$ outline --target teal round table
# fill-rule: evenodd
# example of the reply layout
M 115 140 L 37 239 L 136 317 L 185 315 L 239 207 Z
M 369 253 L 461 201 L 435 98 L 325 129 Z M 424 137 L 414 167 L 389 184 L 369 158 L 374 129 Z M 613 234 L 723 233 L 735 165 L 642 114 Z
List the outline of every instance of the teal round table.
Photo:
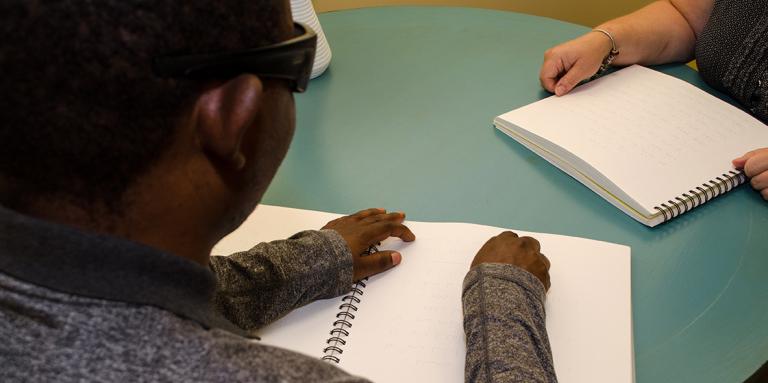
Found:
M 743 187 L 655 229 L 643 226 L 564 173 L 493 128 L 491 121 L 495 116 L 547 96 L 538 83 L 538 71 L 545 49 L 586 32 L 587 28 L 550 19 L 507 12 L 459 8 L 394 7 L 365 9 L 320 15 L 334 58 L 327 73 L 311 82 L 308 92 L 297 96 L 297 129 L 293 145 L 263 203 L 345 213 L 373 206 L 406 211 L 410 219 L 426 221 L 458 221 L 591 238 L 629 245 L 632 249 L 632 287 L 635 361 L 637 382 L 741 382 L 768 359 L 768 205 L 750 187 Z M 657 68 L 706 89 L 696 72 L 684 65 Z

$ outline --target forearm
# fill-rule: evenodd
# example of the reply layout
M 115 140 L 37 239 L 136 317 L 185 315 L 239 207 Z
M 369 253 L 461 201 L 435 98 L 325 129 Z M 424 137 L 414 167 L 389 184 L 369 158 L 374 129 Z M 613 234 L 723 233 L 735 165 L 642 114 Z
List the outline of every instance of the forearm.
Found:
M 608 31 L 613 35 L 620 53 L 614 61 L 614 65 L 628 65 L 635 64 L 652 65 L 671 62 L 681 62 L 688 61 L 693 58 L 695 45 L 697 37 L 705 25 L 713 6 L 714 0 L 673 0 L 669 1 L 657 1 L 637 11 L 602 24 L 597 27 Z
M 217 256 L 211 257 L 210 266 L 217 277 L 217 290 L 215 298 L 215 308 L 232 322 L 245 329 L 256 329 L 268 324 L 296 308 L 318 299 L 334 297 L 347 292 L 352 284 L 352 258 L 346 243 L 336 232 L 330 230 L 301 232 L 286 240 L 258 244 L 250 250 L 234 254 L 227 257 Z
M 465 278 L 463 292 L 464 326 L 467 348 L 465 371 L 465 381 L 470 382 L 556 382 L 551 352 L 545 326 L 544 300 L 545 296 L 544 285 L 530 273 L 514 266 L 502 264 L 481 264 L 470 271 Z

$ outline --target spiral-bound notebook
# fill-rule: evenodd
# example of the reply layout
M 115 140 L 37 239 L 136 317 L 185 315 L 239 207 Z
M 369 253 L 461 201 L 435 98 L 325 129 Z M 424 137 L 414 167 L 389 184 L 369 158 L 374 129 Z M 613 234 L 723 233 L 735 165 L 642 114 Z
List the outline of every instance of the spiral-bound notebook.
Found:
M 768 127 L 750 115 L 684 81 L 642 66 L 631 66 L 579 87 L 566 96 L 558 97 L 553 96 L 519 108 L 495 118 L 494 123 L 497 128 L 579 181 L 636 220 L 651 227 L 674 218 L 727 192 L 747 181 L 745 175 L 732 167 L 731 160 L 750 150 L 768 146 Z
M 475 224 L 407 222 L 418 238 L 407 245 L 394 238 L 383 242 L 379 248 L 398 250 L 403 254 L 403 262 L 398 267 L 354 285 L 349 295 L 318 301 L 296 310 L 261 331 L 262 342 L 294 350 L 339 366 L 351 373 L 379 382 L 463 382 L 465 353 L 461 298 L 462 281 L 476 252 L 487 239 L 500 233 L 503 229 Z M 556 373 L 561 383 L 584 382 L 632 383 L 634 376 L 632 337 L 630 274 L 630 249 L 625 246 L 573 237 L 516 231 L 521 235 L 530 235 L 536 237 L 552 264 L 550 272 L 552 284 L 546 301 L 547 328 L 552 348 Z M 340 215 L 328 213 L 261 205 L 252 216 L 236 231 L 220 242 L 214 250 L 214 254 L 228 254 L 248 248 L 259 242 L 285 238 L 298 231 L 320 227 Z

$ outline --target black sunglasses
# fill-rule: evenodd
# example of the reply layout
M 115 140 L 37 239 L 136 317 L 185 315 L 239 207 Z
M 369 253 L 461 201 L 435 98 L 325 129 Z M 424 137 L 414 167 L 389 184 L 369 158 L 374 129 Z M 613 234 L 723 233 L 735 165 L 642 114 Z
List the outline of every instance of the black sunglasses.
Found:
M 312 69 L 315 53 L 317 36 L 312 29 L 302 23 L 294 23 L 294 37 L 286 41 L 267 46 L 242 50 L 216 53 L 158 57 L 153 60 L 153 72 L 160 77 L 201 79 L 206 78 L 223 78 L 235 76 L 244 73 L 249 73 L 263 77 L 289 80 L 293 92 L 302 92 L 306 90 Z

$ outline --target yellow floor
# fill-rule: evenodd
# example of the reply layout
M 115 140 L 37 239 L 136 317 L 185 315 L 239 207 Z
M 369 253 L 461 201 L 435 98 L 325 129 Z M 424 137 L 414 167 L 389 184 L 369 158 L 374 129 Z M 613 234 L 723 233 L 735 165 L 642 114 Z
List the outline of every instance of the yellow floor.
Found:
M 368 7 L 373 6 L 400 5 L 428 5 L 463 6 L 507 10 L 548 17 L 588 26 L 596 26 L 602 22 L 626 14 L 641 7 L 653 1 L 647 0 L 555 0 L 312 0 L 317 12 L 326 12 L 335 10 Z
M 633 11 L 651 2 L 650 0 L 625 0 L 621 1 L 601 0 L 583 0 L 579 1 L 557 0 L 312 0 L 317 12 L 327 12 L 339 10 L 378 6 L 407 5 L 462 6 L 506 10 L 548 17 L 588 26 L 595 26 L 605 21 Z M 693 69 L 698 70 L 694 60 L 687 64 Z

